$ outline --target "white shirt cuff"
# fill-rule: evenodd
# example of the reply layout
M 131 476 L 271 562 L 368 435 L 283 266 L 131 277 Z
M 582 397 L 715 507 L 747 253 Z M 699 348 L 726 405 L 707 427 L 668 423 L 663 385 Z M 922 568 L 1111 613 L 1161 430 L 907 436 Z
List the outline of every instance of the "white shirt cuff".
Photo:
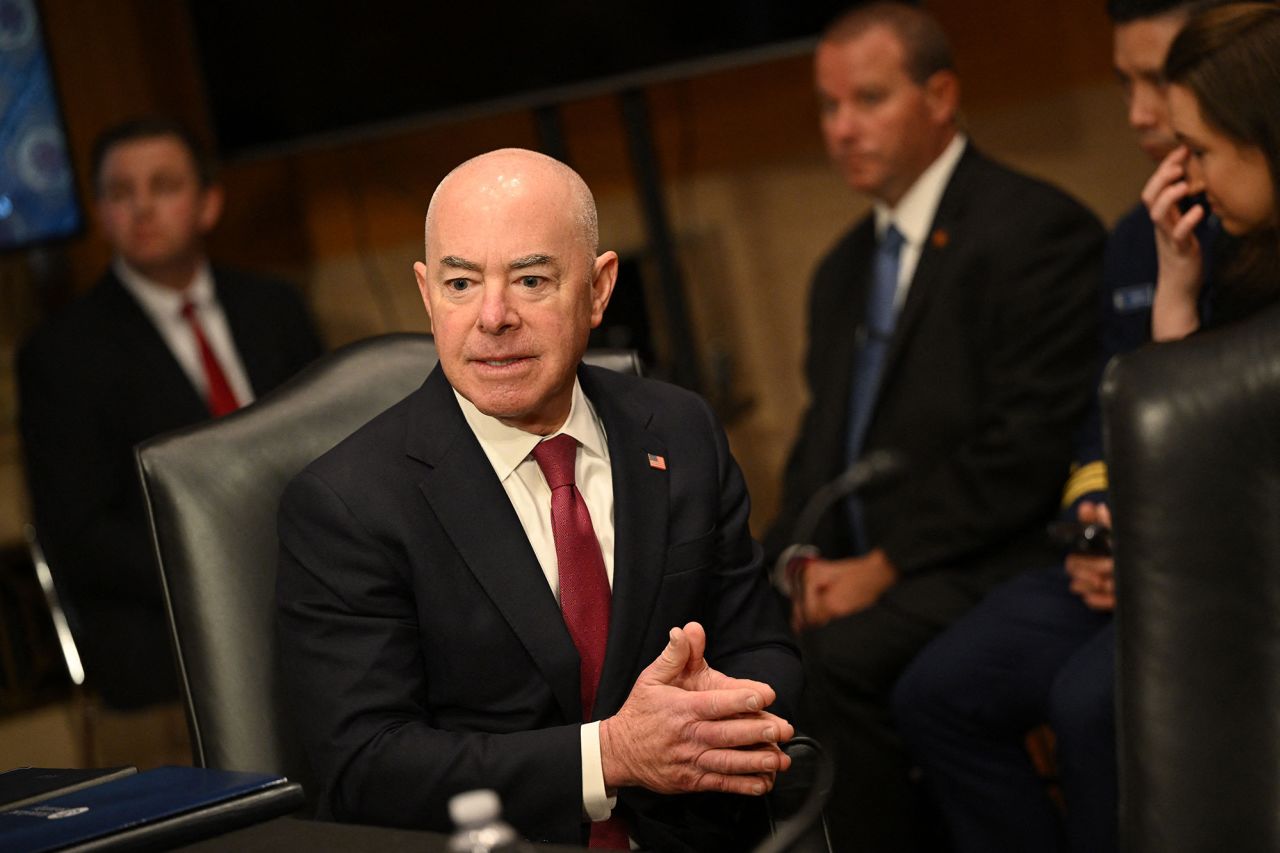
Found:
M 600 721 L 582 725 L 580 732 L 583 803 L 583 812 L 592 822 L 607 820 L 616 804 L 617 796 L 608 796 L 604 782 L 599 733 Z

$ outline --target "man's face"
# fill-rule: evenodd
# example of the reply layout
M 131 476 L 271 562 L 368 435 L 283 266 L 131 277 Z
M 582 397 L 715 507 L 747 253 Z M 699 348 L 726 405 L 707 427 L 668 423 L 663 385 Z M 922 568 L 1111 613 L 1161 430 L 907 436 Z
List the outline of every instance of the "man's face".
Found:
M 958 97 L 953 74 L 940 71 L 923 84 L 912 81 L 905 66 L 905 50 L 896 35 L 886 27 L 876 26 L 855 37 L 841 41 L 823 41 L 815 54 L 815 79 L 820 104 L 822 132 L 830 158 L 852 189 L 869 194 L 893 206 L 941 151 L 949 137 Z
M 200 255 L 201 238 L 215 225 L 221 209 L 221 194 L 214 189 L 201 187 L 191 152 L 176 138 L 168 135 L 125 141 L 111 148 L 104 158 L 99 178 L 97 206 L 101 225 L 113 247 L 131 266 L 152 277 L 163 279 L 165 271 L 177 265 L 187 264 Z
M 1169 48 L 1186 19 L 1184 13 L 1173 13 L 1117 25 L 1114 30 L 1113 61 L 1116 75 L 1123 88 L 1128 106 L 1128 122 L 1137 133 L 1139 145 L 1146 154 L 1158 162 L 1175 147 L 1176 143 L 1170 123 L 1167 96 L 1162 78 L 1163 65 Z
M 595 259 L 575 215 L 579 207 L 560 172 L 525 157 L 483 160 L 464 174 L 455 174 L 437 199 L 427 234 L 426 262 L 415 264 L 415 275 L 432 324 L 441 365 L 452 386 L 481 411 L 515 427 L 545 436 L 561 426 L 568 415 L 577 366 L 585 349 L 589 330 L 599 325 L 616 277 L 617 257 L 610 251 Z

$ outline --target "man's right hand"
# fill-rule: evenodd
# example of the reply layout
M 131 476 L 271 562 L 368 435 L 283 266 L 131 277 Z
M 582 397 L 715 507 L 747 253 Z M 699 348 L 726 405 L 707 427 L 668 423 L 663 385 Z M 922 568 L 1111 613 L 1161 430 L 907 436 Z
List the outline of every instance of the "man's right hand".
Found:
M 1090 555 L 1074 553 L 1066 555 L 1065 567 L 1070 579 L 1070 590 L 1081 598 L 1089 608 L 1100 611 L 1112 611 L 1115 606 L 1114 561 L 1111 555 Z M 1106 504 L 1085 501 L 1080 504 L 1077 515 L 1082 524 L 1096 523 L 1111 528 L 1111 517 Z
M 791 760 L 776 745 L 793 737 L 794 729 L 788 722 L 763 710 L 776 699 L 773 689 L 764 683 L 726 676 L 705 663 L 705 634 L 699 623 L 690 623 L 683 628 L 673 628 L 662 654 L 641 673 L 625 703 L 616 714 L 600 723 L 600 747 L 606 788 L 637 786 L 661 793 L 716 791 L 758 796 L 771 789 L 776 772 L 789 768 Z

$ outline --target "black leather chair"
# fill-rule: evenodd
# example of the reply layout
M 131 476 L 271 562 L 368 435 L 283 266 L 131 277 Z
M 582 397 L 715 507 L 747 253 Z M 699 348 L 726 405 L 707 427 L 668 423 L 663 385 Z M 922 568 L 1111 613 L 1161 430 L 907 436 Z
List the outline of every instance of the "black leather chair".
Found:
M 1127 355 L 1110 366 L 1103 387 L 1115 531 L 1117 592 L 1119 768 L 1122 848 L 1130 853 L 1280 851 L 1280 306 L 1242 323 Z
M 276 510 L 286 483 L 311 461 L 421 384 L 437 360 L 433 339 L 425 334 L 400 333 L 359 341 L 326 356 L 284 386 L 242 411 L 145 442 L 136 452 L 162 576 L 196 766 L 281 773 L 313 792 L 318 788 L 285 713 L 278 670 L 274 629 L 274 590 L 277 558 Z M 630 350 L 592 350 L 585 358 L 589 363 L 640 374 L 639 357 Z

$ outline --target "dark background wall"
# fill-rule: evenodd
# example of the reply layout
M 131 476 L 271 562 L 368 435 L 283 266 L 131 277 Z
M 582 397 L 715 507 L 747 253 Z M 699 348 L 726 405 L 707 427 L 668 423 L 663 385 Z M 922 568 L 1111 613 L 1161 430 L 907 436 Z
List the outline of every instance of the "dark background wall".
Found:
M 812 266 L 828 245 L 866 208 L 828 172 L 817 129 L 808 56 L 799 56 L 653 85 L 644 90 L 702 367 L 730 422 L 730 434 L 755 496 L 757 528 L 773 514 L 777 477 L 805 398 L 799 381 L 805 292 Z M 409 266 L 421 253 L 422 216 L 433 185 L 460 160 L 493 147 L 539 145 L 534 113 L 521 109 L 466 120 L 422 126 L 359 141 L 227 164 L 223 172 L 229 205 L 210 250 L 221 262 L 274 271 L 304 287 L 331 346 L 384 331 L 427 328 Z M 928 4 L 952 35 L 964 84 L 967 121 L 974 139 L 992 153 L 1061 184 L 1110 220 L 1133 202 L 1149 168 L 1127 133 L 1119 90 L 1111 83 L 1109 29 L 1100 1 L 1067 4 L 1037 0 L 953 0 Z M 208 107 L 187 5 L 180 0 L 43 0 L 40 4 L 83 199 L 92 200 L 87 184 L 89 144 L 100 129 L 129 114 L 155 111 L 176 114 L 212 140 Z M 106 243 L 92 229 L 83 237 L 60 246 L 0 258 L 0 542 L 15 541 L 26 514 L 16 440 L 10 368 L 14 346 L 54 301 L 89 284 L 110 257 Z M 604 245 L 635 259 L 621 287 L 643 288 L 650 308 L 659 306 L 617 98 L 603 95 L 565 103 L 561 115 L 569 157 L 598 195 Z M 666 346 L 661 326 L 653 330 L 658 346 Z

